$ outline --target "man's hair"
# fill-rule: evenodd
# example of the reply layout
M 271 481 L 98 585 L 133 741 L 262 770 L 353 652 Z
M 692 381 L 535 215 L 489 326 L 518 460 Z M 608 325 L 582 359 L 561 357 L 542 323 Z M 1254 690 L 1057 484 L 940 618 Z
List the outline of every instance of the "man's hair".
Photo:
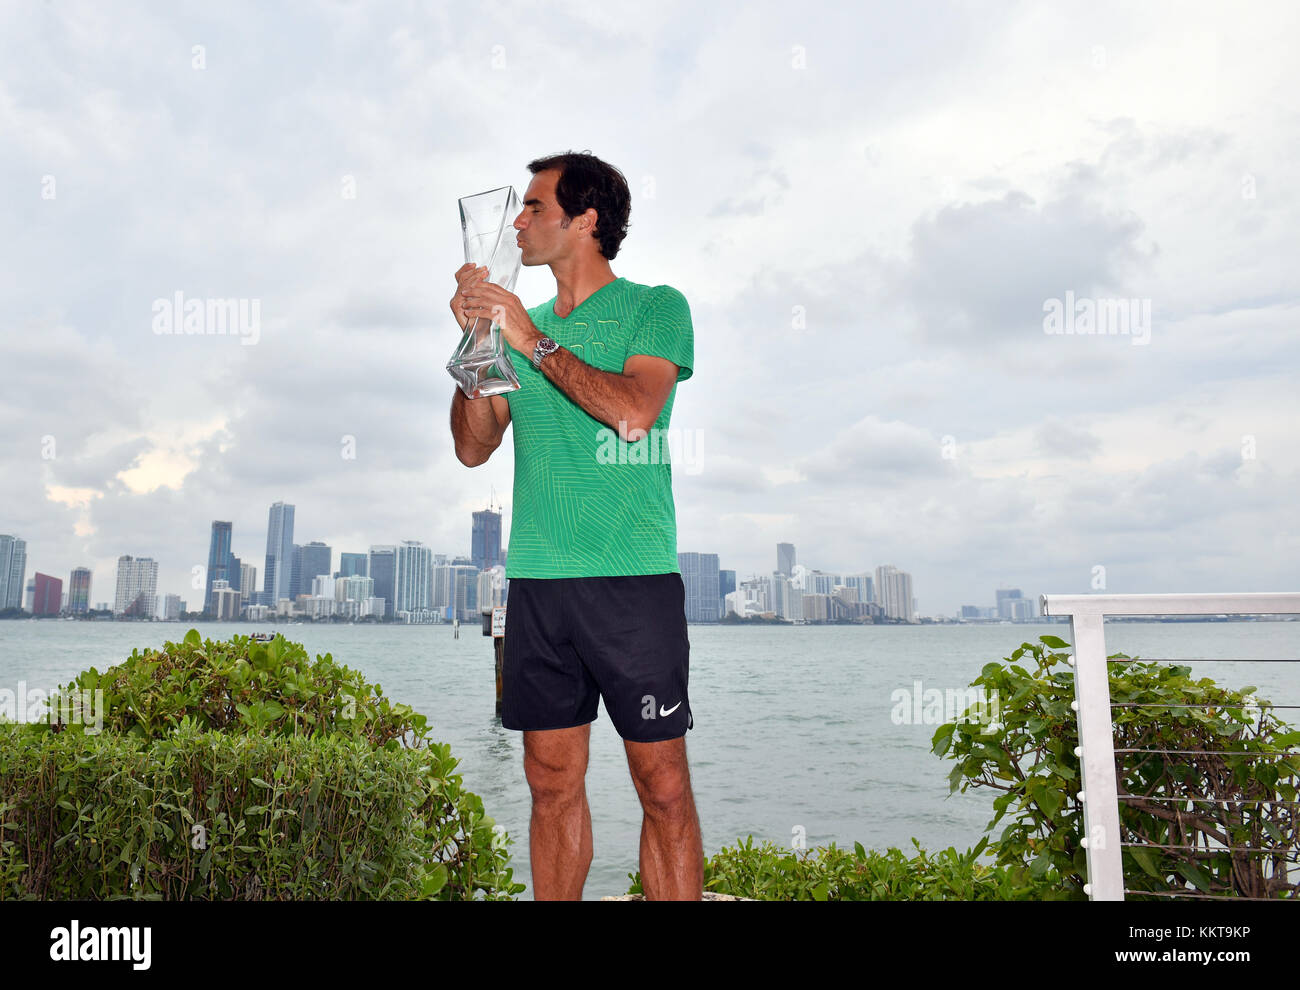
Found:
M 600 253 L 608 260 L 614 260 L 627 233 L 631 198 L 627 182 L 622 172 L 587 151 L 577 152 L 570 151 L 533 160 L 528 166 L 532 174 L 548 170 L 560 171 L 556 187 L 556 200 L 567 217 L 562 226 L 567 228 L 573 218 L 593 207 L 599 216 L 593 234 L 598 241 Z

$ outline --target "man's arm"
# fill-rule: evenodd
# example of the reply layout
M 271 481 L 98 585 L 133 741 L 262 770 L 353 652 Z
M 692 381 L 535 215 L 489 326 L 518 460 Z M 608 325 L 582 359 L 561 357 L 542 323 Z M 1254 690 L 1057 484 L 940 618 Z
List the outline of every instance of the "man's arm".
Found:
M 625 359 L 623 373 L 607 372 L 588 364 L 566 348 L 561 347 L 553 353 L 543 358 L 540 367 L 543 374 L 592 417 L 616 430 L 623 441 L 636 441 L 645 436 L 656 421 L 676 381 L 679 366 L 663 358 L 646 355 L 633 355 Z
M 463 464 L 473 467 L 486 462 L 494 450 L 499 446 L 510 419 L 509 401 L 502 395 L 469 400 L 457 386 L 453 391 L 450 420 L 456 455 Z M 466 293 L 475 284 L 486 279 L 487 269 L 468 262 L 454 273 L 458 288 L 448 304 L 463 332 L 471 318 L 466 307 Z
M 541 360 L 542 373 L 592 417 L 616 430 L 623 440 L 638 440 L 653 427 L 676 381 L 680 366 L 665 358 L 644 354 L 634 354 L 626 358 L 622 372 L 606 372 L 588 364 L 566 348 L 562 347 Z M 542 336 L 518 297 L 492 282 L 470 280 L 465 283 L 462 312 L 467 316 L 490 316 L 502 329 L 507 343 L 529 360 Z
M 466 398 L 460 388 L 455 387 L 451 407 L 451 426 L 457 458 L 464 464 L 471 467 L 479 465 L 487 461 L 492 453 L 500 444 L 510 420 L 509 400 L 498 395 L 472 400 Z

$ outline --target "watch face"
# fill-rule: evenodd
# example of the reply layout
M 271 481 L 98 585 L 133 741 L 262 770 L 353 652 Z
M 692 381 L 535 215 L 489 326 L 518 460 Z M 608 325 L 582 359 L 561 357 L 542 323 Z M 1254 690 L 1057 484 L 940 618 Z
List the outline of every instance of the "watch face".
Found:
M 533 358 L 533 362 L 534 366 L 540 369 L 540 362 L 543 357 L 552 353 L 560 347 L 553 339 L 543 336 L 538 342 L 536 346 Z

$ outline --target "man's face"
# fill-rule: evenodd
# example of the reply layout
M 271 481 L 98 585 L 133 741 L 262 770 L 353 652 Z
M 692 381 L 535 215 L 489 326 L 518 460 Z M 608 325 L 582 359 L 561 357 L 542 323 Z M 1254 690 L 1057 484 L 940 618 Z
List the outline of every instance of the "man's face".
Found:
M 579 245 L 579 238 L 584 237 L 578 217 L 569 222 L 555 198 L 555 190 L 560 174 L 558 170 L 545 170 L 534 175 L 525 193 L 523 208 L 513 225 L 518 232 L 518 241 L 522 249 L 522 265 L 527 266 L 547 265 L 574 255 Z

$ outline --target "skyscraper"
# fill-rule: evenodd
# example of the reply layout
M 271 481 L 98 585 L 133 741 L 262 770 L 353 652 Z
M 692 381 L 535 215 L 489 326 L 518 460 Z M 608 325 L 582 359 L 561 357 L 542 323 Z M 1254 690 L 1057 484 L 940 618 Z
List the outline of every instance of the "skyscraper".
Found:
M 294 521 L 294 505 L 276 501 L 269 509 L 263 596 L 270 599 L 264 603 L 274 607 L 280 598 L 292 598 L 290 586 Z
M 490 568 L 502 562 L 501 555 L 501 513 L 489 509 L 473 512 L 471 558 L 473 565 L 480 570 Z
M 345 552 L 340 554 L 340 567 L 335 576 L 344 578 L 354 576 L 368 576 L 368 555 L 361 553 L 353 553 Z
M 479 571 L 477 584 L 476 603 L 480 613 L 489 611 L 493 608 L 507 604 L 505 598 L 507 589 L 504 574 L 492 569 Z
M 231 581 L 231 559 L 232 523 L 228 521 L 215 521 L 211 523 L 210 543 L 204 597 L 203 612 L 207 615 L 217 615 L 213 606 L 212 593 L 214 581 L 219 580 L 227 581 L 227 586 L 238 583 L 238 575 Z
M 331 575 L 332 567 L 332 548 L 320 541 L 312 541 L 311 543 L 295 548 L 295 560 L 294 571 L 298 576 L 297 584 L 293 592 L 293 596 L 312 593 L 312 581 L 320 575 Z
M 995 611 L 1000 618 L 1009 619 L 1015 618 L 1013 602 L 1022 599 L 1022 593 L 1020 588 L 1010 589 L 1002 588 L 995 590 Z
M 394 592 L 394 613 L 404 611 L 412 612 L 432 609 L 432 550 L 417 541 L 403 541 L 396 549 Z
M 295 543 L 290 546 L 290 566 L 289 591 L 287 597 L 294 599 L 300 594 L 304 593 L 302 589 L 302 559 L 301 546 Z
M 431 594 L 432 608 L 443 613 L 445 617 L 450 618 L 450 614 L 446 611 L 452 603 L 454 596 L 454 579 L 451 565 L 447 563 L 445 554 L 437 554 L 434 562 Z
M 234 620 L 239 618 L 240 612 L 240 593 L 235 589 L 231 587 L 228 581 L 221 579 L 213 583 L 212 598 L 212 616 L 219 620 Z
M 855 588 L 857 592 L 857 601 L 864 603 L 870 603 L 875 601 L 874 582 L 871 575 L 864 573 L 837 575 L 835 579 L 836 584 L 847 587 Z
M 1004 603 L 1008 610 L 1010 619 L 1015 622 L 1032 620 L 1038 616 L 1037 599 L 1021 597 L 1013 599 L 1006 599 Z
M 136 558 L 123 554 L 118 560 L 117 578 L 113 611 L 116 616 L 153 618 L 156 612 L 157 562 L 148 557 Z
M 374 596 L 385 601 L 385 617 L 392 618 L 394 614 L 394 588 L 396 565 L 396 547 L 391 545 L 370 546 L 368 563 L 369 575 L 374 581 Z
M 241 603 L 249 603 L 256 592 L 257 569 L 251 565 L 240 563 L 240 579 Z
M 78 567 L 71 570 L 69 585 L 69 612 L 73 615 L 85 615 L 89 609 L 92 573 L 88 567 Z
M 818 569 L 809 571 L 805 570 L 803 577 L 803 586 L 802 590 L 804 594 L 815 594 L 828 595 L 832 594 L 836 581 L 834 575 L 828 574 Z
M 0 535 L 0 608 L 22 608 L 25 582 L 26 548 L 25 540 L 9 535 Z
M 678 552 L 679 568 L 685 591 L 685 609 L 688 622 L 717 622 L 720 617 L 721 604 L 719 574 L 719 556 L 713 553 Z
M 448 607 L 452 617 L 463 622 L 471 622 L 476 620 L 478 615 L 478 577 L 480 572 L 470 563 L 450 565 L 448 569 L 451 599 Z
M 803 621 L 805 616 L 803 607 L 804 595 L 802 587 L 796 588 L 790 577 L 775 571 L 770 581 L 770 596 L 769 607 L 780 618 L 794 622 Z
M 898 569 L 892 565 L 883 565 L 876 568 L 875 581 L 877 597 L 886 617 L 912 622 L 915 618 L 912 579 L 911 575 Z
M 725 617 L 726 613 L 726 609 L 725 604 L 727 595 L 736 590 L 736 574 L 735 570 L 719 570 L 719 594 L 721 602 L 719 615 Z
M 35 592 L 32 612 L 33 616 L 56 616 L 60 613 L 62 598 L 62 580 L 37 572 L 35 576 Z
M 777 543 L 777 554 L 778 558 L 777 567 L 777 572 L 784 575 L 789 576 L 793 574 L 793 569 L 796 563 L 795 545 L 788 543 Z
M 354 575 L 335 579 L 335 599 L 343 601 L 349 600 L 360 602 L 374 597 L 374 581 L 366 575 Z

